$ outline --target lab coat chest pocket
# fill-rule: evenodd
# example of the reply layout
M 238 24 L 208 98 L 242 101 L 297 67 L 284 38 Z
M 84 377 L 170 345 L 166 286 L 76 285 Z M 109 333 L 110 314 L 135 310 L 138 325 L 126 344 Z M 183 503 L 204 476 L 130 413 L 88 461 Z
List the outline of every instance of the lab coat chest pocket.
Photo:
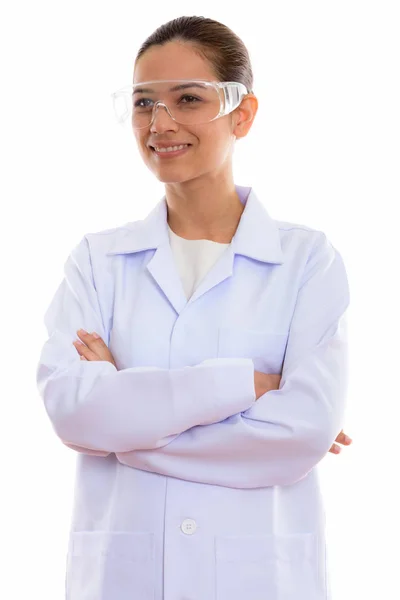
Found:
M 255 370 L 267 373 L 281 374 L 284 359 L 288 335 L 288 333 L 262 331 L 230 326 L 231 327 L 220 327 L 218 338 L 218 357 L 235 357 L 252 358 Z
M 310 533 L 305 534 L 217 536 L 215 540 L 216 576 L 216 600 L 260 600 L 264 598 L 270 600 L 321 600 L 324 596 L 325 585 L 323 578 L 324 571 L 318 569 L 317 537 Z
M 66 582 L 66 600 L 132 600 L 132 595 L 143 600 L 154 600 L 154 541 L 152 533 L 139 532 L 81 531 L 71 533 L 68 560 Z

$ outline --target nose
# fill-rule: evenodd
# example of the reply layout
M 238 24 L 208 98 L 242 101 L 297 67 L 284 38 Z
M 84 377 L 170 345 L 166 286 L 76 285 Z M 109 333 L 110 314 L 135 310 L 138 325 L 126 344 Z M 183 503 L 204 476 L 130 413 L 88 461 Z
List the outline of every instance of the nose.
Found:
M 168 130 L 178 130 L 178 124 L 172 118 L 169 114 L 167 108 L 164 104 L 156 104 L 154 108 L 153 119 L 150 128 L 151 132 L 160 132 Z

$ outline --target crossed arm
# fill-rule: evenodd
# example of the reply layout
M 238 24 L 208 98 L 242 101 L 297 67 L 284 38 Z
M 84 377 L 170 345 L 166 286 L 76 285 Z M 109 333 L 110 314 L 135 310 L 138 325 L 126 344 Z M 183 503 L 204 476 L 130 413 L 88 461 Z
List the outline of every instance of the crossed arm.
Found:
M 79 355 L 81 360 L 88 361 L 107 361 L 117 366 L 111 352 L 106 344 L 96 332 L 89 333 L 84 330 L 80 329 L 76 332 L 79 339 L 74 341 L 73 343 Z M 348 446 L 352 443 L 352 439 L 342 430 L 336 436 L 335 441 L 330 447 L 329 452 L 337 455 L 341 453 L 342 447 Z M 278 374 L 257 373 L 265 378 L 264 386 L 267 391 L 278 390 L 280 386 L 281 376 Z M 91 451 L 82 447 L 72 445 L 64 442 L 69 447 L 79 452 L 108 456 L 109 453 L 98 451 Z M 259 397 L 256 389 L 256 396 Z
M 347 383 L 347 338 L 345 314 L 349 301 L 346 275 L 340 255 L 324 237 L 312 252 L 299 292 L 290 330 L 280 386 L 255 399 L 254 368 L 251 359 L 210 359 L 198 365 L 181 369 L 133 368 L 118 371 L 112 355 L 100 357 L 94 350 L 106 352 L 105 332 L 92 275 L 88 246 L 85 237 L 65 264 L 65 278 L 46 314 L 45 320 L 49 333 L 37 371 L 37 382 L 55 431 L 65 444 L 81 452 L 106 456 L 112 452 L 125 465 L 185 479 L 235 487 L 260 487 L 291 484 L 305 476 L 330 450 L 341 434 Z M 98 331 L 99 338 L 81 336 L 86 345 L 73 348 L 76 331 L 83 324 L 88 331 Z

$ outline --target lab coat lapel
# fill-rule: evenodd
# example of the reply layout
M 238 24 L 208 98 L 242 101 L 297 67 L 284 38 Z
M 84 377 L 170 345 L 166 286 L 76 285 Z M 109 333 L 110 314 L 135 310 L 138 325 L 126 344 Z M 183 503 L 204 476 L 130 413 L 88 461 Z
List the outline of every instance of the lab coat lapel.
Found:
M 239 224 L 231 243 L 208 272 L 191 297 L 188 302 L 186 297 L 170 245 L 168 232 L 166 199 L 165 195 L 144 220 L 129 223 L 125 225 L 120 236 L 116 240 L 113 247 L 107 254 L 128 254 L 152 249 L 156 250 L 146 266 L 148 271 L 173 307 L 178 315 L 187 305 L 192 303 L 233 274 L 235 255 L 240 254 L 259 261 L 279 264 L 283 264 L 283 254 L 280 244 L 279 231 L 277 226 L 251 188 L 235 186 L 241 200 L 245 205 Z

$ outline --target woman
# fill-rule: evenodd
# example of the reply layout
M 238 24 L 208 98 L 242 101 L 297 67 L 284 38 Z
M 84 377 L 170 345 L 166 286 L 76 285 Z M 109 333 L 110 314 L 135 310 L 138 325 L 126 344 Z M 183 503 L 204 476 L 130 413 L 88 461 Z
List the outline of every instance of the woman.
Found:
M 37 369 L 37 383 L 53 427 L 63 442 L 78 452 L 74 508 L 67 562 L 66 593 L 68 600 L 327 600 L 328 589 L 325 556 L 324 516 L 316 466 L 327 453 L 349 443 L 342 432 L 347 384 L 347 344 L 345 315 L 349 302 L 349 290 L 342 258 L 323 233 L 306 226 L 272 220 L 252 189 L 234 185 L 231 162 L 235 141 L 248 135 L 257 111 L 248 52 L 239 38 L 223 24 L 200 17 L 181 17 L 158 28 L 142 46 L 136 60 L 132 85 L 113 94 L 118 119 L 129 119 L 145 164 L 165 186 L 165 195 L 146 219 L 84 236 L 65 262 L 65 275 L 44 317 L 49 335 Z

